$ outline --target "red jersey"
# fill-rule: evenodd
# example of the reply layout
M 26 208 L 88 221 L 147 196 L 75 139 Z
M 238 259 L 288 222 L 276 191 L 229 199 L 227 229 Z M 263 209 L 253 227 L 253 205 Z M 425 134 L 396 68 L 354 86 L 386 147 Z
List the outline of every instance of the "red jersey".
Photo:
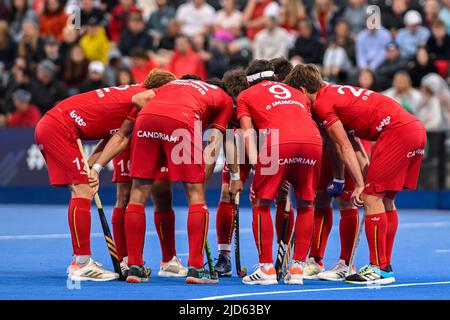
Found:
M 155 89 L 156 95 L 141 111 L 141 115 L 150 114 L 168 117 L 185 123 L 192 127 L 195 121 L 202 120 L 202 129 L 210 126 L 218 129 L 224 133 L 233 113 L 233 103 L 231 97 L 218 87 L 198 80 L 175 80 L 159 88 Z
M 27 111 L 23 113 L 21 112 L 16 111 L 10 114 L 7 124 L 8 126 L 13 127 L 35 127 L 39 121 L 41 117 L 41 113 L 37 107 L 33 105 L 29 105 Z
M 64 122 L 75 129 L 79 138 L 87 140 L 95 140 L 109 137 L 111 135 L 120 128 L 125 119 L 129 118 L 134 120 L 137 115 L 137 110 L 132 104 L 132 97 L 136 94 L 148 90 L 143 84 L 136 84 L 132 85 L 125 85 L 117 87 L 109 87 L 95 90 L 80 94 L 75 95 L 62 101 L 49 111 L 46 114 Z
M 403 125 L 415 121 L 419 120 L 407 111 L 398 103 L 392 99 L 381 94 L 366 89 L 344 85 L 324 84 L 317 93 L 317 98 L 313 106 L 313 113 L 321 128 L 326 129 L 339 120 L 342 122 L 344 127 L 348 133 L 353 134 L 363 139 L 371 141 L 377 140 L 382 131 L 391 127 Z
M 279 129 L 279 143 L 312 143 L 322 145 L 322 139 L 316 123 L 313 121 L 307 99 L 300 91 L 282 83 L 265 80 L 241 92 L 237 99 L 237 119 L 239 120 L 245 116 L 251 117 L 255 129 L 260 130 L 266 129 L 269 134 L 271 129 Z

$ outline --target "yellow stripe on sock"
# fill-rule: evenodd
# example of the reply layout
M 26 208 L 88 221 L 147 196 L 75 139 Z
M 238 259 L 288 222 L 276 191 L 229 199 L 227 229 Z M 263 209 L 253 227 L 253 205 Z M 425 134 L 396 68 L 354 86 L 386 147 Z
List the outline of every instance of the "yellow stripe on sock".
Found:
M 76 207 L 74 207 L 72 214 L 73 221 L 73 225 L 74 233 L 78 249 L 79 247 L 80 249 L 80 245 L 77 232 L 76 221 Z
M 319 250 L 321 245 L 321 239 L 322 241 L 321 237 L 323 232 L 323 230 L 325 219 L 325 215 L 323 215 L 320 227 L 318 236 L 318 240 L 316 249 Z
M 379 262 L 378 243 L 378 226 L 375 226 L 375 245 L 376 261 L 377 265 L 381 264 Z

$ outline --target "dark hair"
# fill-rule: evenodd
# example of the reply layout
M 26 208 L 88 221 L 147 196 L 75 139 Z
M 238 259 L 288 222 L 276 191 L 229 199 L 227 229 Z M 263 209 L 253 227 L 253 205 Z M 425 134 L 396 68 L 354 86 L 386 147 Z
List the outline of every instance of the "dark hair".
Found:
M 178 79 L 183 80 L 201 80 L 201 77 L 197 75 L 191 74 L 185 74 Z
M 293 65 L 290 62 L 290 61 L 283 57 L 279 57 L 270 60 L 274 68 L 274 71 L 278 81 L 282 82 L 291 71 L 293 69 Z
M 133 58 L 138 58 L 147 59 L 149 58 L 147 53 L 145 49 L 141 47 L 135 47 L 131 50 L 130 55 L 130 57 Z
M 284 81 L 288 85 L 297 89 L 300 89 L 301 87 L 305 88 L 308 93 L 316 93 L 323 84 L 323 81 L 319 69 L 313 64 L 300 64 L 295 66 L 291 72 L 288 75 Z
M 214 85 L 220 88 L 226 92 L 227 92 L 226 88 L 223 81 L 217 77 L 214 77 L 207 79 L 205 82 L 209 84 Z
M 236 69 L 230 70 L 226 72 L 225 73 L 223 77 L 223 82 L 225 86 L 227 93 L 235 100 L 241 91 L 246 90 L 249 86 L 247 80 L 245 71 L 243 69 L 239 68 L 240 69 Z
M 121 67 L 123 68 L 119 68 L 116 73 L 116 81 L 115 81 L 118 86 L 119 84 L 119 75 L 124 72 L 128 74 L 130 79 L 130 84 L 134 83 L 135 81 L 133 76 L 130 70 L 131 69 L 129 69 L 125 67 Z
M 245 72 L 247 76 L 266 71 L 273 71 L 274 73 L 274 67 L 270 61 L 261 59 L 259 60 L 253 60 L 248 67 Z M 268 80 L 275 81 L 276 79 L 275 75 L 273 76 L 260 78 L 249 83 L 250 85 L 254 85 L 264 80 Z

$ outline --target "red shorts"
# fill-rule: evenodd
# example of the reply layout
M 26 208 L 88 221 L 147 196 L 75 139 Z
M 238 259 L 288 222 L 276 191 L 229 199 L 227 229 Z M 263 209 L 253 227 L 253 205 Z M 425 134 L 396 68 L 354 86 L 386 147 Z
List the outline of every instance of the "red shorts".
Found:
M 191 183 L 203 183 L 205 171 L 203 160 L 202 133 L 194 132 L 193 128 L 183 122 L 168 117 L 146 114 L 138 116 L 133 132 L 131 147 L 131 157 L 130 176 L 134 178 L 154 180 L 158 179 L 158 172 L 163 167 L 167 167 L 170 181 L 181 181 Z M 194 144 L 194 141 L 200 142 Z
M 39 147 L 44 157 L 47 166 L 50 183 L 53 186 L 62 186 L 76 184 L 88 184 L 88 178 L 84 166 L 83 159 L 78 147 L 76 133 L 62 122 L 50 116 L 46 115 L 39 121 L 35 129 L 35 140 Z
M 299 143 L 286 143 L 279 146 L 278 168 L 272 173 L 267 174 L 268 169 L 272 165 L 258 163 L 256 167 L 252 188 L 258 198 L 271 200 L 275 198 L 284 180 L 289 181 L 293 186 L 296 197 L 306 201 L 313 201 L 315 197 L 317 186 L 319 180 L 322 155 L 322 146 L 317 144 Z
M 319 185 L 318 186 L 318 190 L 322 191 L 326 191 L 326 189 L 329 183 L 334 177 L 328 153 L 325 149 L 322 158 L 320 177 Z M 345 180 L 345 184 L 343 192 L 341 198 L 347 201 L 350 201 L 352 195 L 355 188 L 354 182 L 351 176 L 347 170 L 345 170 L 345 174 L 344 178 Z M 366 152 L 370 157 L 372 146 L 372 142 L 365 140 L 360 140 Z
M 420 120 L 397 127 L 391 128 L 382 133 L 373 147 L 371 159 L 366 179 L 366 185 L 364 193 L 376 196 L 393 198 L 396 192 L 406 189 L 415 189 L 417 185 L 422 160 L 426 145 L 426 131 Z
M 251 165 L 249 164 L 240 164 L 239 167 L 240 178 L 243 183 L 247 180 L 250 174 L 251 169 Z M 230 173 L 227 165 L 225 162 L 222 172 L 222 184 L 229 184 L 230 182 Z

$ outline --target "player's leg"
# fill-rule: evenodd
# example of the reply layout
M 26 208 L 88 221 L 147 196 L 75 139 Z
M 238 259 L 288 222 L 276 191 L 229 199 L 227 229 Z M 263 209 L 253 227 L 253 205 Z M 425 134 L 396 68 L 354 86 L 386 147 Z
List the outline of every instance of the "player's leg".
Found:
M 281 235 L 283 227 L 287 197 L 288 192 L 287 189 L 282 186 L 279 190 L 275 201 L 276 203 L 276 211 L 275 224 L 277 239 L 277 243 L 281 242 L 280 241 Z M 286 235 L 286 239 L 290 239 L 294 226 L 295 218 L 294 207 L 290 206 L 288 222 L 288 229 Z
M 172 185 L 170 181 L 166 179 L 159 180 L 155 180 L 152 187 L 152 198 L 154 206 L 154 222 L 160 243 L 162 255 L 158 276 L 163 277 L 185 277 L 187 274 L 187 270 L 183 265 L 180 259 L 176 256 L 175 235 L 175 216 L 172 204 Z
M 395 198 L 396 192 L 386 192 L 386 196 L 383 200 L 384 205 L 386 212 L 387 223 L 386 242 L 386 256 L 387 264 L 390 265 L 391 263 L 392 254 L 394 243 L 395 238 L 398 226 L 398 216 L 397 209 L 395 205 Z
M 117 251 L 118 257 L 121 262 L 121 268 L 123 274 L 128 268 L 128 259 L 125 228 L 125 216 L 126 208 L 129 202 L 130 195 L 131 189 L 131 183 L 116 183 L 116 201 L 112 216 L 112 222 L 113 236 Z

